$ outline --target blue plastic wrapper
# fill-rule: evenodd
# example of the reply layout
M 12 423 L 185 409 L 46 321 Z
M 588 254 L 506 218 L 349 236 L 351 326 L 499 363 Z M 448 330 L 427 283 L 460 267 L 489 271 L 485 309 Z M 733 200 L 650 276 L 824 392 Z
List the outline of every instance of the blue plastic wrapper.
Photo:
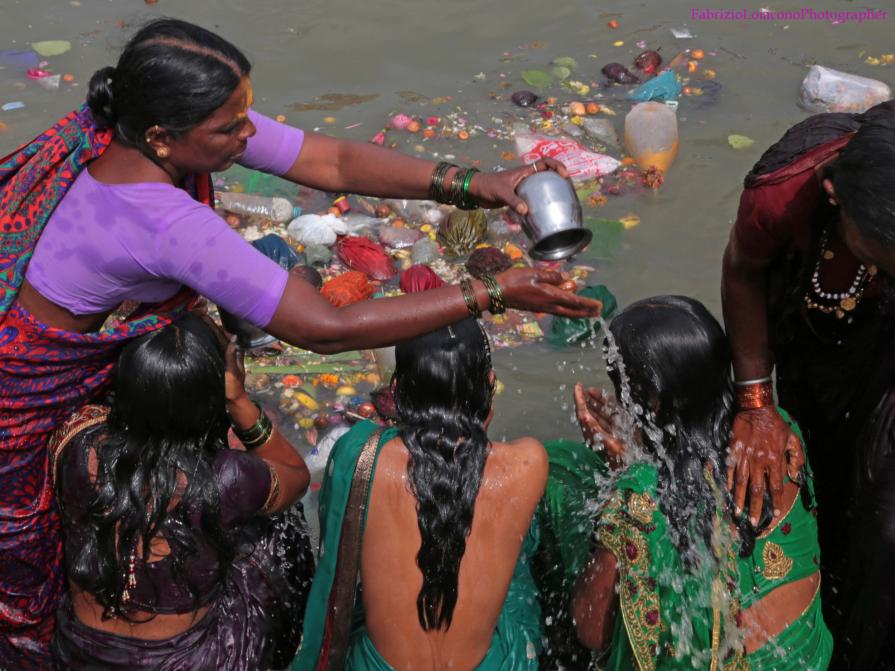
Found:
M 670 70 L 666 70 L 654 78 L 644 83 L 630 93 L 630 97 L 638 102 L 656 101 L 659 102 L 676 101 L 680 96 L 682 89 L 681 85 L 674 72 Z
M 266 256 L 274 261 L 286 270 L 290 270 L 302 260 L 283 238 L 275 234 L 269 234 L 261 238 L 250 243 Z
M 31 68 L 37 68 L 41 59 L 33 50 L 0 50 L 0 67 L 25 71 Z

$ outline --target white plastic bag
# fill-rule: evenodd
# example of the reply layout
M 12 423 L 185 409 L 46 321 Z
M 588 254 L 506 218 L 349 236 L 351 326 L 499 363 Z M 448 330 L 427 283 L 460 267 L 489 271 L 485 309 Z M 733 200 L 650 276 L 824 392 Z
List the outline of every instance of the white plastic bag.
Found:
M 531 131 L 526 124 L 515 124 L 514 130 L 517 152 L 521 160 L 528 165 L 542 158 L 554 158 L 562 162 L 566 167 L 572 180 L 581 182 L 591 180 L 613 172 L 618 169 L 621 162 L 610 156 L 589 151 L 573 139 L 561 136 L 553 137 Z
M 880 81 L 814 65 L 810 69 L 801 86 L 800 97 L 800 105 L 808 111 L 817 112 L 836 112 L 861 113 L 877 104 L 892 99 L 891 87 Z
M 336 242 L 337 236 L 347 233 L 347 227 L 341 219 L 330 214 L 324 215 L 308 214 L 294 218 L 287 228 L 287 234 L 293 239 L 303 245 L 316 245 L 331 246 Z

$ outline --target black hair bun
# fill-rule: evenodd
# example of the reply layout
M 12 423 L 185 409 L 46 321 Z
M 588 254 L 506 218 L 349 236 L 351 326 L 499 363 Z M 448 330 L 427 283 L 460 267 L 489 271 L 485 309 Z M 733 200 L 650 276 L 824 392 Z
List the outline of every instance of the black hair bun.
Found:
M 113 95 L 112 86 L 114 77 L 116 73 L 116 69 L 110 65 L 95 72 L 89 82 L 86 101 L 92 112 L 96 121 L 101 125 L 108 126 L 114 126 L 116 119 L 113 110 Z

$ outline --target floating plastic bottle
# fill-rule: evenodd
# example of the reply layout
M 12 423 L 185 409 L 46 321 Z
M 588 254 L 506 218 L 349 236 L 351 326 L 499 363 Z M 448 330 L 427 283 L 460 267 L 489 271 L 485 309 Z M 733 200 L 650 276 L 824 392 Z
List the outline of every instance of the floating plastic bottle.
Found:
M 628 152 L 644 172 L 654 167 L 665 173 L 676 156 L 679 142 L 676 115 L 675 111 L 667 105 L 656 102 L 646 102 L 635 105 L 625 118 L 625 142 Z
M 224 209 L 232 213 L 258 216 L 280 222 L 289 221 L 293 216 L 293 206 L 287 199 L 279 197 L 270 197 L 241 193 L 226 192 L 218 194 Z
M 800 97 L 800 105 L 808 111 L 817 112 L 834 112 L 861 113 L 879 103 L 892 99 L 891 87 L 880 81 L 814 65 L 810 69 L 801 86 Z

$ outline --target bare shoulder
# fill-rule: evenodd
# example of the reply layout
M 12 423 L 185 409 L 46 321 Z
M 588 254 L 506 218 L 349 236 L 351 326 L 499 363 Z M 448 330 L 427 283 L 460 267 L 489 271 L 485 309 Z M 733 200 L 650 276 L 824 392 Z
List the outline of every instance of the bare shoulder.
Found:
M 527 491 L 542 490 L 545 485 L 549 468 L 548 458 L 546 450 L 540 441 L 532 437 L 523 437 L 505 443 L 497 442 L 492 443 L 493 454 L 497 457 L 502 471 L 507 474 L 515 485 Z

